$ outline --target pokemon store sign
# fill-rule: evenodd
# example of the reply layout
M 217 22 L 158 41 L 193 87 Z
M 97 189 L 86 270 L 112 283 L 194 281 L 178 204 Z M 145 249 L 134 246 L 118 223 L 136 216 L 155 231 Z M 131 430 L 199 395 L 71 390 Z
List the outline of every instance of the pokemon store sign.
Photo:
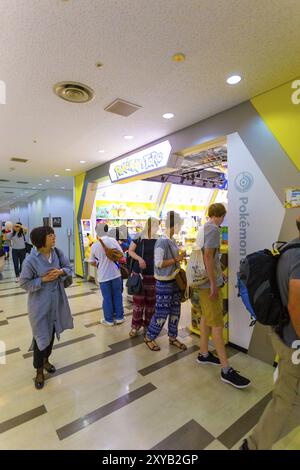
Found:
M 171 146 L 168 140 L 163 142 L 114 162 L 110 164 L 109 171 L 109 175 L 112 182 L 116 182 L 141 175 L 141 177 L 145 174 L 149 177 L 149 173 L 159 173 L 163 170 L 167 170 L 169 165 L 173 168 L 172 162 L 169 160 L 172 160 L 171 151 Z

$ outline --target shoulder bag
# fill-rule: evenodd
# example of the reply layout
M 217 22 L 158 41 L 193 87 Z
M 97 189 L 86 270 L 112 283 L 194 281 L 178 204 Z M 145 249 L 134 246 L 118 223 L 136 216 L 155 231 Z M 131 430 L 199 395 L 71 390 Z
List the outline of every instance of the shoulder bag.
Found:
M 172 247 L 170 243 L 169 244 L 170 250 L 174 260 L 175 260 L 175 266 L 177 266 L 178 270 L 175 276 L 175 280 L 180 291 L 181 295 L 181 299 L 180 299 L 182 303 L 186 301 L 188 297 L 187 297 L 186 293 L 187 289 L 187 279 L 185 270 L 181 268 L 179 263 L 176 262 L 176 258 L 174 255 Z
M 124 257 L 124 253 L 119 250 L 115 248 L 109 248 L 106 246 L 101 238 L 99 238 L 99 242 L 100 242 L 105 252 L 105 254 L 110 261 L 116 262 L 120 262 L 120 259 Z
M 126 284 L 129 296 L 130 295 L 138 295 L 142 293 L 143 289 L 143 284 L 142 279 L 143 281 L 142 273 L 136 273 L 132 272 L 132 261 L 130 269 L 131 275 L 129 276 Z M 144 244 L 142 240 L 141 239 L 142 249 L 142 253 L 141 257 L 143 258 L 144 256 Z
M 25 245 L 25 249 L 26 253 L 30 254 L 33 247 L 33 245 L 27 242 L 25 238 L 25 235 L 23 234 L 24 241 Z
M 67 275 L 66 279 L 62 282 L 64 282 L 64 287 L 66 288 L 70 286 L 73 282 L 73 278 L 72 275 Z M 59 264 L 61 269 L 63 269 L 61 261 L 61 257 L 58 249 L 56 247 L 54 248 L 59 260 Z

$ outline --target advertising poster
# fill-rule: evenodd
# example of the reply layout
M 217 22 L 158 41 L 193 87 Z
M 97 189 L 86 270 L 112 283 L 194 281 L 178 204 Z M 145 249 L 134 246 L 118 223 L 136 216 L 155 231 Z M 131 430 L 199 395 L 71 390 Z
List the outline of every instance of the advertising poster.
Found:
M 285 191 L 285 205 L 284 203 L 285 208 L 299 208 L 300 206 L 300 187 L 298 188 L 287 188 Z

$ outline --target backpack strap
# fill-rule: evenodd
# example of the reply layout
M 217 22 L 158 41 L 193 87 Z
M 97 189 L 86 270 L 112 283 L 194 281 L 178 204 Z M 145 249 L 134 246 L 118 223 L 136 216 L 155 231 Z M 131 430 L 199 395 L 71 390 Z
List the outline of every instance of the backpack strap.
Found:
M 288 244 L 281 249 L 280 250 L 280 255 L 281 255 L 287 251 L 291 249 L 300 248 L 300 241 L 299 243 L 289 244 Z
M 279 256 L 281 253 L 282 247 L 288 244 L 286 243 L 288 242 L 283 242 L 277 241 L 279 242 L 274 242 L 272 245 L 272 255 L 277 256 Z

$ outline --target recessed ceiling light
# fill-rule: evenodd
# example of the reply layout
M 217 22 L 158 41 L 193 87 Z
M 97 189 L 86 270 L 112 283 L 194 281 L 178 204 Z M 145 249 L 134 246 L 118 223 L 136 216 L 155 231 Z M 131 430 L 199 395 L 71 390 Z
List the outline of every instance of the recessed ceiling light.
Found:
M 175 62 L 181 62 L 185 61 L 186 56 L 185 55 L 185 54 L 181 52 L 177 52 L 179 53 L 175 53 L 172 57 L 172 60 Z
M 124 139 L 129 140 L 133 139 L 133 136 L 131 135 L 126 135 L 125 134 Z
M 61 189 L 65 189 L 65 187 L 61 187 Z
M 231 85 L 233 85 L 238 84 L 241 80 L 241 76 L 237 75 L 233 75 L 228 78 L 227 78 L 226 82 Z
M 55 174 L 54 177 L 59 177 L 61 175 Z
M 80 163 L 82 164 L 86 163 L 86 161 L 81 160 Z
M 42 186 L 42 184 L 40 183 L 37 185 Z
M 172 113 L 164 113 L 162 117 L 166 119 L 172 119 L 174 116 L 174 114 Z
M 65 171 L 71 171 L 71 169 L 70 168 L 66 168 Z
M 33 190 L 37 189 L 35 188 L 37 187 L 32 187 Z
M 48 183 L 51 181 L 48 179 L 46 180 L 44 181 Z
M 104 150 L 102 149 L 97 151 L 99 152 L 97 153 L 104 153 Z

